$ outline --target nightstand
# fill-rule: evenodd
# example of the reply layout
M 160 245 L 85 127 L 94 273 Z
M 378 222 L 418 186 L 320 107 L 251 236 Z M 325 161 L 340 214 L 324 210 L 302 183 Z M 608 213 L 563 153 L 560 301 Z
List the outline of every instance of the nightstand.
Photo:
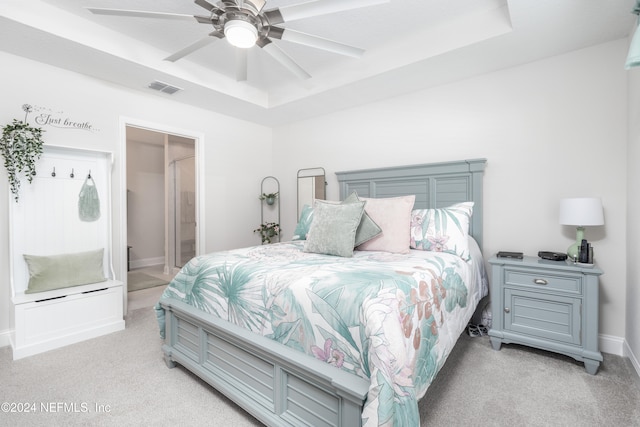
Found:
M 588 373 L 595 375 L 603 358 L 598 348 L 599 276 L 604 273 L 597 266 L 587 267 L 574 264 L 569 261 L 549 261 L 534 257 L 526 256 L 522 259 L 499 258 L 494 256 L 488 260 L 492 267 L 491 295 L 492 303 L 492 327 L 489 331 L 490 340 L 494 349 L 499 351 L 503 343 L 516 343 L 564 354 L 583 362 Z

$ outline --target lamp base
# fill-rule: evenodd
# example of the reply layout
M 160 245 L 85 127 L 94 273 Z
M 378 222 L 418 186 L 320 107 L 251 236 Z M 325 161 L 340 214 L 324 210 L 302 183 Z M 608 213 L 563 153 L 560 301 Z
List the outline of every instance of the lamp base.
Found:
M 577 262 L 579 257 L 580 248 L 584 237 L 584 227 L 578 226 L 576 233 L 576 240 L 567 250 L 567 256 L 575 262 Z
M 573 243 L 567 250 L 567 254 L 568 258 L 575 262 L 579 261 L 578 260 L 579 254 L 579 246 L 575 243 Z

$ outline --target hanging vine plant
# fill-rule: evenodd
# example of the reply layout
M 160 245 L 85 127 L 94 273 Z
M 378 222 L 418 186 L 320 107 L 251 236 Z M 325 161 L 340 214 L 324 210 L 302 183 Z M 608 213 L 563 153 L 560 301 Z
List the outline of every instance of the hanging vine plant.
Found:
M 32 110 L 31 105 L 25 104 L 21 107 L 25 112 L 25 120 L 21 121 L 14 119 L 11 124 L 5 125 L 2 129 L 2 135 L 0 139 L 0 149 L 4 158 L 4 165 L 7 171 L 10 189 L 17 203 L 19 199 L 20 180 L 22 176 L 26 177 L 27 181 L 31 183 L 36 174 L 35 164 L 42 154 L 43 150 L 42 129 L 30 126 L 27 122 L 27 116 Z

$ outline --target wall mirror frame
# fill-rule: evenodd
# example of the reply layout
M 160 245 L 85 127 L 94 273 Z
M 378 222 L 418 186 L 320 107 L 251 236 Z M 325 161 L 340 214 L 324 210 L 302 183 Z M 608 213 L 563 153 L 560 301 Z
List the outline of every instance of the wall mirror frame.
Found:
M 326 200 L 326 184 L 327 186 L 325 169 L 322 167 L 299 169 L 297 173 L 297 219 L 299 219 L 304 205 L 312 206 L 315 199 Z

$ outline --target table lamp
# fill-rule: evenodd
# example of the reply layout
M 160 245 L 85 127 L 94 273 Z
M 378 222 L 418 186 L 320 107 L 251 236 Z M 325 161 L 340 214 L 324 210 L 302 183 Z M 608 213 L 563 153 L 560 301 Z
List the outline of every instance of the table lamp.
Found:
M 587 226 L 599 226 L 604 224 L 603 206 L 600 198 L 569 198 L 560 200 L 559 219 L 560 224 L 565 225 L 572 225 L 577 227 L 576 242 L 571 245 L 567 251 L 567 256 L 574 260 L 578 259 L 579 249 L 584 238 L 584 228 Z

